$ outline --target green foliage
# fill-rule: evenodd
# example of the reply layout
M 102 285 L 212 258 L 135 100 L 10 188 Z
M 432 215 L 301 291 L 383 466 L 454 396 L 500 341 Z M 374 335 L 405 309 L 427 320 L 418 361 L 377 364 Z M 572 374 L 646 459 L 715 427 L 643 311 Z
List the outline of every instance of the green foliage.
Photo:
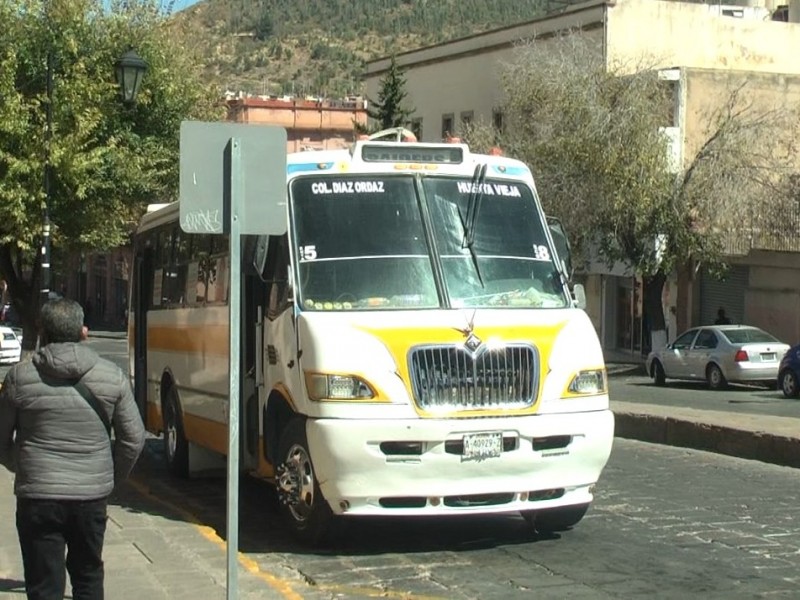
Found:
M 666 145 L 659 128 L 669 124 L 663 119 L 669 99 L 655 72 L 643 70 L 624 76 L 605 68 L 602 53 L 577 33 L 559 40 L 537 42 L 519 49 L 517 57 L 502 75 L 508 100 L 505 106 L 506 135 L 502 145 L 511 153 L 530 162 L 547 211 L 565 222 L 577 251 L 599 246 L 606 261 L 627 260 L 641 273 L 649 273 L 662 268 L 656 257 L 654 239 L 657 234 L 668 233 L 674 223 L 670 209 L 674 176 L 668 173 Z
M 52 228 L 52 244 L 59 249 L 103 249 L 124 243 L 148 202 L 174 200 L 178 178 L 179 123 L 186 118 L 214 119 L 223 116 L 212 89 L 199 84 L 198 73 L 179 38 L 168 28 L 162 5 L 154 0 L 116 1 L 107 10 L 101 0 L 0 0 L 0 97 L 4 98 L 0 106 L 0 275 L 10 282 L 12 295 L 18 298 L 30 287 L 30 306 L 36 306 L 36 280 L 39 270 L 42 216 L 45 199 L 43 177 L 48 147 L 53 178 L 49 205 Z M 123 106 L 114 76 L 114 62 L 131 46 L 149 63 L 136 106 Z M 47 76 L 48 52 L 52 57 L 52 136 L 47 138 Z
M 256 40 L 264 41 L 272 35 L 274 30 L 274 24 L 271 16 L 268 10 L 263 9 L 260 15 L 254 25 L 254 36 Z
M 370 100 L 370 106 L 367 111 L 370 118 L 377 122 L 377 130 L 381 130 L 396 127 L 401 127 L 408 124 L 409 116 L 413 113 L 413 109 L 409 109 L 404 102 L 407 96 L 407 92 L 405 88 L 406 81 L 404 76 L 398 67 L 394 56 L 392 56 L 389 69 L 380 83 L 379 95 L 377 101 Z

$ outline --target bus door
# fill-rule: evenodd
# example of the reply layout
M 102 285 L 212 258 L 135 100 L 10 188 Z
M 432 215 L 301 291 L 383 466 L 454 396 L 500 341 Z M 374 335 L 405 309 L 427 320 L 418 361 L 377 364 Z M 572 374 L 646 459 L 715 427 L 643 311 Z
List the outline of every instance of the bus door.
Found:
M 261 357 L 263 356 L 263 328 L 264 308 L 266 300 L 266 284 L 247 257 L 252 256 L 257 239 L 253 235 L 245 239 L 243 251 L 242 297 L 240 321 L 241 329 L 240 400 L 241 398 L 240 422 L 243 438 L 241 443 L 242 451 L 242 469 L 251 470 L 258 468 L 259 433 L 259 386 L 263 386 Z
M 147 394 L 148 390 L 147 369 L 147 316 L 152 294 L 153 274 L 153 249 L 145 246 L 137 248 L 134 260 L 134 273 L 133 286 L 130 310 L 134 317 L 134 346 L 133 350 L 134 396 L 143 420 L 147 426 Z

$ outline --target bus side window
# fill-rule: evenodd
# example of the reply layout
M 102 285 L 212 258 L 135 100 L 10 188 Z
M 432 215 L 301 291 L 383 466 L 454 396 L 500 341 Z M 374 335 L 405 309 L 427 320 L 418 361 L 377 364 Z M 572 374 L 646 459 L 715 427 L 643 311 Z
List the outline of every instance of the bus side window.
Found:
M 191 304 L 198 305 L 204 305 L 208 301 L 209 295 L 209 287 L 213 285 L 216 279 L 216 267 L 211 258 L 212 240 L 214 236 L 203 234 L 198 234 L 193 244 L 192 268 L 190 270 L 194 272 L 193 281 L 188 282 L 189 286 L 194 286 L 194 297 Z
M 172 247 L 172 230 L 168 228 L 164 227 L 157 230 L 155 237 L 152 296 L 152 306 L 155 308 L 165 308 L 165 289 L 168 284 L 168 273 Z

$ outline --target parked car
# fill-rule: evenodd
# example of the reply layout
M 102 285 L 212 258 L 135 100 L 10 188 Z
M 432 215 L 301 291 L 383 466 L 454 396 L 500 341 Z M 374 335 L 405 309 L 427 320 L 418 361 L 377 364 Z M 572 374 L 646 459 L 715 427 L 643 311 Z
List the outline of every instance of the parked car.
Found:
M 5 326 L 0 326 L 0 363 L 9 364 L 13 364 L 19 362 L 21 357 L 21 342 L 12 328 Z
M 780 363 L 790 346 L 780 341 L 770 334 L 756 327 L 744 325 L 712 325 L 689 329 L 665 347 L 650 353 L 646 362 L 647 371 L 657 385 L 664 385 L 666 379 L 705 380 L 711 389 L 723 389 L 729 382 L 744 383 L 759 383 L 775 387 Z
M 786 397 L 793 398 L 800 396 L 800 343 L 790 348 L 785 354 L 779 365 L 777 382 L 778 386 Z

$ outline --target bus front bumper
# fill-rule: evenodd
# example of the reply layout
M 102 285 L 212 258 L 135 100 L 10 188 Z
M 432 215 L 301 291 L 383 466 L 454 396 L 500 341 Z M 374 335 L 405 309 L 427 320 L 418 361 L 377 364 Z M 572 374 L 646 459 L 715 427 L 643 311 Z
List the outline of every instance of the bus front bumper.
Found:
M 320 488 L 335 514 L 360 515 L 422 515 L 503 513 L 591 503 L 593 489 L 610 455 L 614 430 L 614 417 L 610 410 L 579 413 L 547 414 L 508 418 L 449 420 L 424 419 L 414 420 L 366 420 L 308 419 L 307 426 L 309 449 Z M 464 457 L 465 436 L 502 432 L 503 449 L 500 455 L 480 459 Z

